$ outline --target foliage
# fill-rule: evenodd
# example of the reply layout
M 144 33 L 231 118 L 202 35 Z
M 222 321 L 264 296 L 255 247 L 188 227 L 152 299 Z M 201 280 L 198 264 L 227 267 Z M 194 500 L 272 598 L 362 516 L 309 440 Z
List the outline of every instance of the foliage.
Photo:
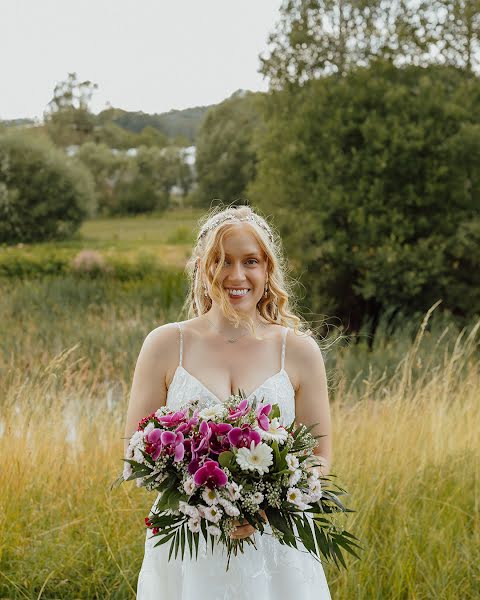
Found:
M 168 138 L 174 138 L 183 137 L 186 145 L 194 142 L 199 127 L 206 113 L 210 106 L 188 108 L 184 110 L 172 110 L 167 113 L 155 114 L 149 114 L 142 112 L 131 112 L 115 108 L 109 108 L 99 114 L 99 119 L 106 119 L 127 130 L 135 133 L 139 133 L 147 127 L 157 130 Z
M 244 196 L 247 184 L 255 177 L 256 157 L 253 145 L 253 132 L 261 126 L 261 118 L 260 105 L 263 99 L 263 94 L 238 93 L 209 110 L 199 131 L 197 143 L 196 166 L 198 185 L 196 192 L 196 203 L 207 208 L 215 198 L 220 198 L 226 202 L 240 199 Z
M 280 19 L 275 29 L 269 37 L 269 50 L 261 59 L 261 71 L 269 80 L 272 88 L 281 89 L 292 83 L 301 84 L 308 80 L 335 73 L 343 76 L 357 66 L 366 66 L 374 59 L 382 58 L 390 61 L 397 66 L 408 64 L 425 66 L 436 63 L 456 66 L 470 71 L 479 69 L 478 52 L 480 48 L 480 0 L 402 0 L 391 2 L 380 0 L 368 0 L 360 2 L 353 0 L 284 0 L 280 10 Z
M 440 298 L 454 314 L 466 318 L 480 312 L 478 244 L 480 240 L 480 182 L 478 166 L 480 157 L 480 82 L 459 69 L 435 66 L 427 68 L 409 67 L 398 69 L 388 63 L 377 62 L 367 69 L 359 69 L 340 79 L 334 76 L 313 81 L 300 88 L 272 94 L 268 103 L 266 134 L 258 140 L 259 151 L 258 177 L 249 190 L 249 196 L 258 206 L 274 213 L 289 255 L 307 290 L 306 302 L 314 312 L 339 316 L 356 331 L 364 319 L 373 319 L 373 329 L 380 314 L 388 309 L 402 310 L 405 315 L 423 312 Z
M 186 166 L 178 149 L 172 147 L 161 149 L 153 147 L 140 147 L 134 159 L 129 161 L 127 170 L 123 171 L 117 186 L 117 200 L 115 208 L 112 212 L 123 214 L 136 214 L 155 210 L 160 211 L 164 210 L 169 206 L 170 198 L 170 190 L 184 175 Z
M 46 129 L 52 140 L 59 146 L 67 146 L 71 144 L 81 144 L 92 136 L 95 125 L 95 117 L 89 109 L 89 103 L 94 92 L 98 86 L 89 81 L 79 82 L 76 73 L 69 73 L 67 79 L 58 83 L 55 87 L 53 97 L 48 106 L 44 116 Z
M 14 243 L 67 238 L 77 230 L 84 218 L 94 213 L 95 201 L 92 178 L 86 169 L 68 158 L 47 140 L 21 132 L 14 131 L 0 135 L 0 242 Z

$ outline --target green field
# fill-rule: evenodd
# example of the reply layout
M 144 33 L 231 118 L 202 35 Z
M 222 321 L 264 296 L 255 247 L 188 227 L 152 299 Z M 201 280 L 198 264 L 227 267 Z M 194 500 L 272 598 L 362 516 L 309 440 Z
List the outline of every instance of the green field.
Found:
M 127 483 L 112 492 L 109 486 L 122 469 L 124 422 L 132 373 L 143 338 L 155 325 L 179 319 L 186 285 L 179 264 L 162 263 L 157 270 L 141 271 L 131 278 L 78 277 L 72 274 L 38 276 L 31 278 L 0 277 L 0 454 L 4 458 L 0 472 L 0 598 L 83 598 L 114 599 L 133 598 L 143 554 L 144 521 L 154 496 Z M 362 331 L 356 338 L 339 338 L 336 330 L 323 344 L 330 386 L 334 439 L 333 471 L 350 494 L 347 504 L 356 511 L 347 518 L 348 529 L 358 536 L 364 549 L 360 561 L 348 559 L 348 571 L 338 572 L 327 564 L 325 569 L 334 600 L 474 599 L 480 597 L 478 550 L 480 546 L 479 492 L 480 371 L 478 357 L 480 323 L 473 323 L 463 332 L 435 311 L 424 321 L 410 320 L 394 331 L 382 322 L 371 350 Z M 167 244 L 188 253 L 189 245 L 178 231 L 194 231 L 196 217 L 193 213 L 175 214 L 163 218 L 107 220 L 85 223 L 78 240 L 66 244 L 48 245 L 49 251 L 68 252 L 88 248 L 111 254 L 120 263 L 128 255 L 136 262 L 143 252 L 161 253 Z M 47 250 L 43 247 L 8 249 L 22 256 Z

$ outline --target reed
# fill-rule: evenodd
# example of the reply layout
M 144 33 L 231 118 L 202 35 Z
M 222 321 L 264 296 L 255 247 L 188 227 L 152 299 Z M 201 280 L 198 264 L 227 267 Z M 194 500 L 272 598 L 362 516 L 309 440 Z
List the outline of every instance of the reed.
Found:
M 45 300 L 48 291 L 37 282 L 31 289 L 16 286 L 2 306 L 23 317 L 7 328 L 1 341 L 0 442 L 0 598 L 133 598 L 143 553 L 144 522 L 154 496 L 129 484 L 110 492 L 110 485 L 122 468 L 124 418 L 132 369 L 143 336 L 156 321 L 175 320 L 175 303 L 166 311 L 135 305 L 128 287 L 102 290 L 109 302 L 92 302 L 92 287 L 71 294 L 85 294 L 83 305 L 74 300 L 65 309 L 56 303 L 67 292 L 60 284 L 53 304 Z M 324 566 L 334 599 L 472 599 L 480 596 L 477 554 L 480 546 L 479 483 L 480 376 L 478 358 L 480 321 L 457 333 L 453 340 L 450 329 L 431 339 L 428 313 L 413 340 L 392 363 L 387 374 L 375 365 L 375 349 L 359 364 L 355 346 L 330 347 L 328 358 L 336 351 L 335 390 L 332 406 L 334 441 L 333 471 L 350 493 L 347 504 L 358 512 L 348 515 L 348 528 L 360 538 L 363 548 L 361 560 L 349 559 L 347 572 Z M 351 375 L 342 374 L 342 366 L 354 361 L 362 385 L 352 385 Z M 26 297 L 37 298 L 37 309 L 30 314 L 21 301 Z M 35 318 L 47 319 L 47 308 L 56 305 L 56 313 L 44 325 Z

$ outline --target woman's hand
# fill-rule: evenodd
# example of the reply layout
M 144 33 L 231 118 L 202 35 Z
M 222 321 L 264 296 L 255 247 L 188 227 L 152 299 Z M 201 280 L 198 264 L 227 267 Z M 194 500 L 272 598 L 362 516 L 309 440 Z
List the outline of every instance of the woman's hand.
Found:
M 235 521 L 236 529 L 230 535 L 231 539 L 244 539 L 252 534 L 257 530 L 251 525 L 244 518 L 241 524 L 238 520 Z M 265 522 L 269 521 L 268 520 L 265 511 L 262 509 L 260 509 L 259 512 Z

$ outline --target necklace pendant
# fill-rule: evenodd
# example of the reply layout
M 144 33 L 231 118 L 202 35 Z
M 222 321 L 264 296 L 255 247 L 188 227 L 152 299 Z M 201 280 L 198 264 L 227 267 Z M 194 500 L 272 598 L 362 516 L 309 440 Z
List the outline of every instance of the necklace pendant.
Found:
M 231 338 L 227 339 L 227 340 L 229 343 L 233 343 L 237 341 L 237 339 Z

